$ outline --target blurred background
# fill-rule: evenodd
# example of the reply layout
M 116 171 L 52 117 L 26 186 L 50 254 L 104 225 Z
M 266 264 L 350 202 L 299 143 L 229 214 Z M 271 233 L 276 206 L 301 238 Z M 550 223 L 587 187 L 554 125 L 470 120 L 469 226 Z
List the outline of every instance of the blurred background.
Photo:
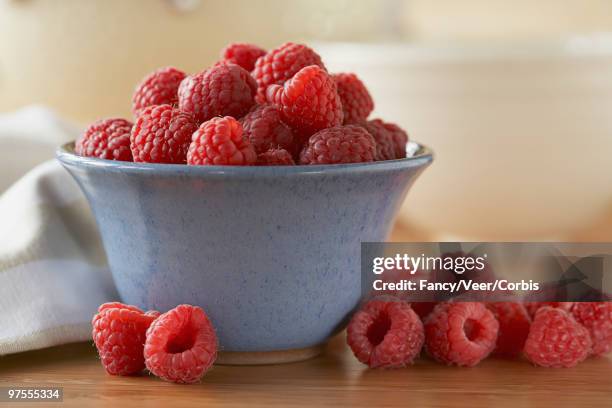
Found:
M 377 104 L 373 116 L 398 123 L 410 133 L 412 139 L 430 145 L 436 152 L 436 162 L 417 182 L 404 205 L 394 239 L 412 240 L 612 240 L 612 2 L 604 0 L 461 0 L 260 0 L 256 2 L 244 0 L 0 0 L 0 119 L 34 112 L 64 128 L 77 130 L 97 118 L 112 116 L 130 117 L 131 94 L 137 81 L 157 67 L 172 65 L 191 73 L 213 64 L 225 44 L 242 40 L 270 48 L 290 40 L 310 43 L 321 54 L 330 71 L 356 71 L 369 88 Z M 0 138 L 0 192 L 32 166 L 52 157 L 54 148 L 66 134 L 44 132 L 22 134 L 15 128 L 11 137 Z

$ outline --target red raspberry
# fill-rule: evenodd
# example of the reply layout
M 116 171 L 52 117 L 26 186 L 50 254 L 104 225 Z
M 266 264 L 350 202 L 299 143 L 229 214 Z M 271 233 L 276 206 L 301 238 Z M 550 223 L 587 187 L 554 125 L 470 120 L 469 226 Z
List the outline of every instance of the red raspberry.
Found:
M 283 85 L 272 85 L 267 88 L 266 96 L 267 100 L 280 108 L 283 120 L 288 124 L 301 136 L 310 136 L 317 131 L 342 124 L 343 118 L 342 106 L 335 82 L 326 71 L 318 66 L 311 65 L 301 69 L 289 80 Z
M 255 163 L 257 159 L 257 155 L 253 147 L 247 139 L 243 137 L 243 129 L 239 122 L 232 117 L 228 116 L 226 117 L 217 117 L 203 123 L 194 134 L 187 155 L 187 163 L 190 165 L 251 165 Z
M 537 312 L 541 307 L 548 306 L 561 309 L 565 311 L 570 311 L 573 305 L 573 302 L 524 302 L 524 306 L 531 317 L 534 318 Z
M 178 98 L 177 93 L 179 85 L 186 75 L 184 72 L 172 67 L 165 67 L 157 70 L 149 74 L 136 88 L 132 98 L 132 112 L 136 117 L 141 110 L 149 106 L 165 104 L 174 105 L 178 104 Z
M 265 101 L 266 97 L 266 91 L 268 86 L 274 84 L 282 85 L 286 81 L 293 77 L 298 71 L 307 66 L 316 65 L 324 69 L 324 65 L 319 55 L 310 48 L 304 45 L 288 42 L 275 49 L 270 51 L 256 61 L 252 74 L 258 85 L 257 97 L 259 102 Z
M 524 348 L 524 355 L 534 364 L 545 367 L 566 368 L 575 366 L 586 358 L 591 351 L 592 343 L 588 330 L 576 321 L 571 314 L 562 309 L 545 306 L 538 310 L 532 323 Z
M 384 128 L 390 134 L 393 141 L 395 154 L 394 155 L 394 159 L 401 159 L 406 157 L 406 145 L 409 139 L 408 135 L 405 131 L 395 124 L 383 121 L 379 119 L 375 119 L 368 122 L 368 130 L 375 129 L 374 126 L 376 126 L 376 129 Z M 373 135 L 377 141 L 378 142 L 377 136 Z
M 493 313 L 499 324 L 499 333 L 496 347 L 494 351 L 495 355 L 506 357 L 516 357 L 522 352 L 531 324 L 531 319 L 523 305 L 515 302 L 493 302 L 486 305 Z
M 578 302 L 573 305 L 571 312 L 576 321 L 584 326 L 590 333 L 593 344 L 592 354 L 597 356 L 605 354 L 612 350 L 612 302 Z
M 415 313 L 406 302 L 373 300 L 368 302 L 365 306 L 352 317 L 347 330 L 347 341 L 357 359 L 372 368 L 394 368 L 403 367 L 412 363 L 419 354 L 423 345 L 424 339 L 423 324 Z
M 380 120 L 374 120 L 363 123 L 362 125 L 373 137 L 376 142 L 377 149 L 376 154 L 376 161 L 393 160 L 398 158 L 396 150 L 395 141 L 392 133 L 387 130 Z
M 132 154 L 130 150 L 130 134 L 133 124 L 125 119 L 115 118 L 97 121 L 89 126 L 81 138 L 76 141 L 75 148 L 75 152 L 79 155 L 89 157 L 96 157 L 104 159 L 127 161 L 132 161 Z
M 396 158 L 401 159 L 406 157 L 406 146 L 408 142 L 409 137 L 406 131 L 405 131 L 397 125 L 392 123 L 386 122 L 381 121 L 385 127 L 392 135 L 395 142 L 396 154 Z
M 254 104 L 254 96 L 257 85 L 254 80 L 245 69 L 237 65 L 226 62 L 220 62 L 209 69 L 195 75 L 186 77 L 179 87 L 178 92 L 179 107 L 186 112 L 192 113 L 199 124 L 216 116 L 231 116 L 239 118 L 246 114 Z
M 155 105 L 143 109 L 132 130 L 130 141 L 132 154 L 135 162 L 168 163 L 176 163 L 181 164 L 186 162 L 186 156 L 192 134 L 197 128 L 191 115 L 169 105 Z
M 233 43 L 224 48 L 221 53 L 221 58 L 224 60 L 240 66 L 249 72 L 253 70 L 256 60 L 260 57 L 266 54 L 265 50 L 253 44 L 243 43 Z
M 283 149 L 271 149 L 267 151 L 262 153 L 257 156 L 257 165 L 263 166 L 276 165 L 296 165 L 291 155 L 287 150 Z
M 331 164 L 346 163 L 369 162 L 373 161 L 376 153 L 376 145 L 374 140 L 370 134 L 361 127 L 353 125 L 344 125 L 323 130 L 311 136 L 301 153 L 300 160 L 300 164 Z
M 454 364 L 460 366 L 473 366 L 477 364 L 491 353 L 495 346 L 498 334 L 499 324 L 491 312 L 482 303 L 474 302 L 442 303 L 437 305 L 425 321 L 426 348 L 429 354 L 438 361 L 450 365 Z
M 144 348 L 144 355 L 146 366 L 151 373 L 165 380 L 178 383 L 191 383 L 198 382 L 215 361 L 217 353 L 217 338 L 213 326 L 202 309 L 196 306 L 186 305 L 181 305 L 161 315 L 147 330 Z
M 112 375 L 130 375 L 138 373 L 145 367 L 143 353 L 146 330 L 160 313 L 154 312 L 145 313 L 137 307 L 126 305 L 116 302 L 102 304 L 92 319 L 92 336 L 102 363 L 108 373 Z
M 362 81 L 354 73 L 341 73 L 332 75 L 336 82 L 344 113 L 344 124 L 356 124 L 365 121 L 374 108 L 374 103 L 372 98 Z
M 286 124 L 281 121 L 281 117 L 279 109 L 271 105 L 258 105 L 239 121 L 243 127 L 244 133 L 258 153 L 263 153 L 270 149 L 279 147 L 287 150 L 294 157 L 298 155 L 301 147 L 300 143 L 294 136 L 291 130 Z
M 412 302 L 411 305 L 412 308 L 419 317 L 423 320 L 433 311 L 438 302 Z

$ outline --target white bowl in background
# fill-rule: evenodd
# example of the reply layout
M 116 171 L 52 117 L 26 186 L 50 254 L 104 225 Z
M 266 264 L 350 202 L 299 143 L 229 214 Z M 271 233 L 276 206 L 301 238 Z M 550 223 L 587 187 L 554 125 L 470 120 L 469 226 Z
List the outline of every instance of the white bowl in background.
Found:
M 351 71 L 357 73 L 369 88 L 375 100 L 376 108 L 373 116 L 396 122 L 406 129 L 413 139 L 430 146 L 436 154 L 436 162 L 415 187 L 401 213 L 400 218 L 439 236 L 489 240 L 561 239 L 592 224 L 612 210 L 612 42 L 596 42 L 574 40 L 563 43 L 493 48 L 430 48 L 404 45 L 320 44 L 316 46 L 331 72 Z

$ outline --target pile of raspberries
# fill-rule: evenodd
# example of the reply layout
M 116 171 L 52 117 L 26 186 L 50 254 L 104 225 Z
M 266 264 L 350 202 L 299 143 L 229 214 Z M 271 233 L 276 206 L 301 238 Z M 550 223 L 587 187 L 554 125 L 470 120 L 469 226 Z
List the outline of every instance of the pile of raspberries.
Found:
M 357 359 L 372 368 L 397 368 L 412 364 L 423 348 L 430 357 L 443 364 L 469 367 L 474 366 L 490 355 L 508 358 L 518 358 L 522 356 L 535 365 L 544 367 L 567 368 L 575 366 L 590 356 L 599 356 L 612 351 L 612 302 L 488 302 L 446 302 L 437 304 L 433 302 L 410 303 L 396 298 L 386 297 L 369 301 L 353 317 L 347 329 L 347 341 Z
M 92 336 L 102 364 L 109 374 L 126 376 L 138 374 L 146 368 L 151 373 L 167 381 L 179 383 L 196 383 L 210 369 L 217 357 L 218 341 L 214 328 L 206 314 L 200 307 L 189 305 L 180 305 L 163 314 L 156 311 L 145 312 L 137 307 L 116 302 L 102 304 L 92 319 Z
M 372 368 L 398 368 L 412 364 L 424 348 L 431 357 L 444 364 L 473 367 L 491 354 L 508 358 L 517 358 L 522 354 L 535 365 L 546 367 L 573 367 L 590 356 L 599 356 L 612 351 L 612 302 L 571 303 L 567 302 L 501 302 L 483 303 L 479 302 L 411 303 L 390 297 L 368 301 L 352 318 L 347 329 L 347 341 L 357 359 Z M 168 382 L 191 383 L 199 382 L 217 359 L 218 341 L 213 325 L 203 310 L 197 306 L 181 305 L 163 314 L 156 311 L 145 312 L 134 306 L 114 302 L 101 305 L 92 320 L 92 336 L 102 364 L 110 375 L 136 375 L 145 369 Z
M 328 73 L 318 53 L 303 44 L 287 43 L 268 52 L 253 44 L 232 43 L 222 51 L 220 61 L 199 73 L 189 75 L 173 67 L 161 68 L 148 75 L 136 88 L 131 102 L 135 123 L 119 118 L 104 119 L 91 124 L 75 145 L 75 152 L 82 156 L 125 161 L 198 165 L 294 165 L 354 163 L 399 159 L 406 157 L 407 133 L 395 124 L 368 118 L 374 107 L 373 99 L 362 81 L 353 73 Z

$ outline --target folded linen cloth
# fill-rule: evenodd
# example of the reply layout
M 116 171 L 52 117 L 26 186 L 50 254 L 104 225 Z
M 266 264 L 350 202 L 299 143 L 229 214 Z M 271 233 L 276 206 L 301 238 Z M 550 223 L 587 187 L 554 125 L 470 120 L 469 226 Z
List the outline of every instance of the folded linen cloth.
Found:
M 108 268 L 96 225 L 85 198 L 72 178 L 52 157 L 54 148 L 62 142 L 73 139 L 78 135 L 78 131 L 62 123 L 48 110 L 34 107 L 25 109 L 14 114 L 0 115 L 0 174 L 0 183 L 8 183 L 7 178 L 27 169 L 23 167 L 44 159 L 48 160 L 32 169 L 7 190 L 0 195 L 0 355 L 47 347 L 91 338 L 90 320 L 98 305 L 118 297 Z M 15 160 L 21 155 L 25 161 Z

